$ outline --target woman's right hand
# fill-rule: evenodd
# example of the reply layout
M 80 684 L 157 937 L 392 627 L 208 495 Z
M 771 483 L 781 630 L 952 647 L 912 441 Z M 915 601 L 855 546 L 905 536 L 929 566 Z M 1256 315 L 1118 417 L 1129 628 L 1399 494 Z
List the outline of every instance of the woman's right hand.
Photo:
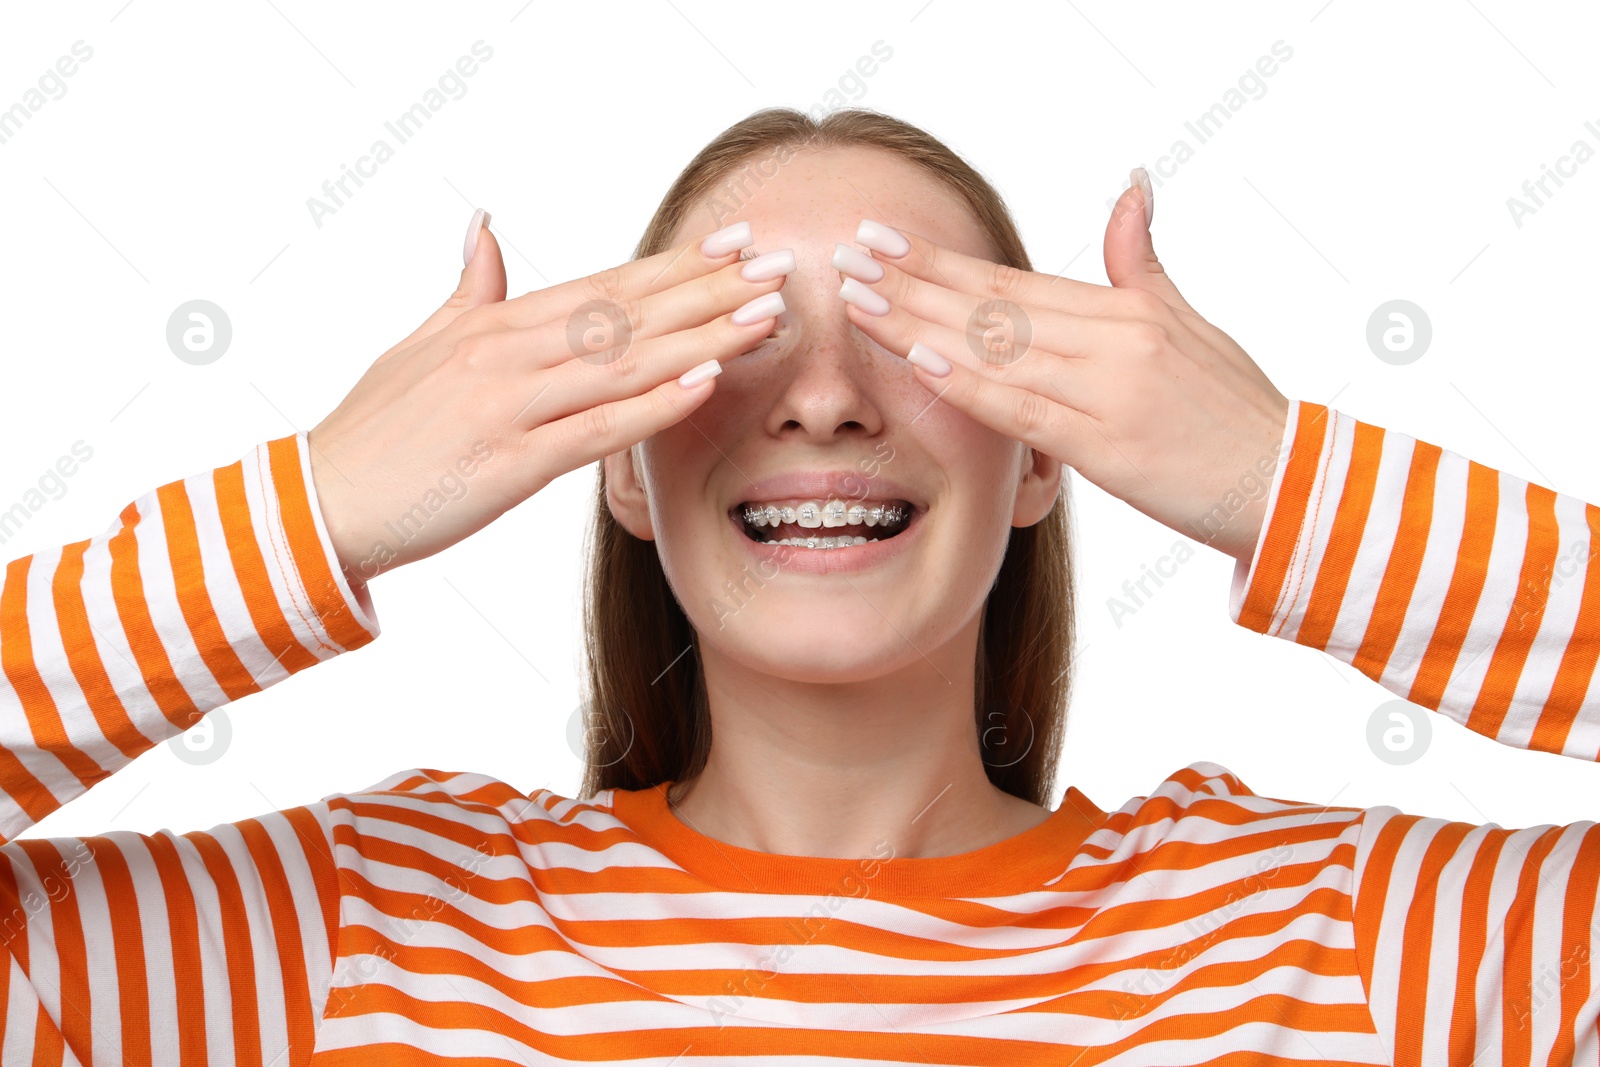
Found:
M 779 290 L 794 260 L 777 253 L 740 264 L 736 252 L 750 243 L 748 226 L 716 232 L 722 242 L 715 256 L 701 251 L 706 233 L 660 254 L 508 300 L 503 259 L 485 217 L 456 293 L 416 331 L 378 358 L 336 408 L 309 433 L 312 475 L 326 526 L 347 577 L 357 588 L 376 574 L 430 556 L 482 528 L 563 474 L 629 447 L 685 417 L 713 393 L 711 377 L 685 388 L 678 377 L 701 364 L 744 354 L 766 337 L 783 305 Z M 787 270 L 761 282 L 744 279 L 757 263 Z M 763 296 L 753 319 L 735 324 L 730 314 Z

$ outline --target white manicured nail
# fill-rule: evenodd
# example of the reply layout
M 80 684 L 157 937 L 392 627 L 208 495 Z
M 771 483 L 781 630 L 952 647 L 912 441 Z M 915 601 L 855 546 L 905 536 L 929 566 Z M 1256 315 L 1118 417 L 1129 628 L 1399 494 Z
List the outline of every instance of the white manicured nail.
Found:
M 835 268 L 864 282 L 873 283 L 881 280 L 885 273 L 883 266 L 864 253 L 843 243 L 838 243 L 830 264 Z
M 716 258 L 726 254 L 749 246 L 754 242 L 750 224 L 746 221 L 733 224 L 711 234 L 702 243 L 700 251 L 709 258 Z
M 1143 196 L 1145 221 L 1148 228 L 1153 218 L 1154 197 L 1152 184 L 1147 171 L 1142 167 L 1135 167 L 1130 172 L 1130 185 L 1139 185 Z
M 755 298 L 743 305 L 732 314 L 731 321 L 737 325 L 749 325 L 778 315 L 787 310 L 780 292 L 772 292 Z
M 951 365 L 947 360 L 929 347 L 919 341 L 914 342 L 906 357 L 908 361 L 921 368 L 936 377 L 942 377 L 951 372 Z
M 464 265 L 469 265 L 473 257 L 483 228 L 487 227 L 490 220 L 490 214 L 482 208 L 477 208 L 474 213 L 469 223 L 464 245 Z
M 884 224 L 872 220 L 862 219 L 856 235 L 856 242 L 888 256 L 899 258 L 909 252 L 911 246 L 908 240 L 896 230 Z
M 681 387 L 687 389 L 720 374 L 721 368 L 719 361 L 712 359 L 698 365 L 683 373 L 678 380 Z
M 746 262 L 740 272 L 743 279 L 754 282 L 767 280 L 796 270 L 796 259 L 792 249 L 784 249 L 762 255 Z
M 843 283 L 839 292 L 840 297 L 870 314 L 878 316 L 886 314 L 889 310 L 889 303 L 885 298 L 854 278 L 847 277 Z

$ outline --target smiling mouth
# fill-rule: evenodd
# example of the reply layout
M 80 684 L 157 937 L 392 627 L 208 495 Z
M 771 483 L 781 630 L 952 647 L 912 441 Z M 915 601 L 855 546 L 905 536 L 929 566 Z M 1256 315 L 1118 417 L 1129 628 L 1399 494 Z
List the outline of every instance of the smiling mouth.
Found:
M 748 538 L 759 543 L 783 544 L 816 549 L 844 548 L 893 538 L 909 527 L 916 518 L 918 512 L 909 502 L 896 500 L 848 502 L 831 499 L 778 502 L 744 502 L 733 508 L 733 516 Z

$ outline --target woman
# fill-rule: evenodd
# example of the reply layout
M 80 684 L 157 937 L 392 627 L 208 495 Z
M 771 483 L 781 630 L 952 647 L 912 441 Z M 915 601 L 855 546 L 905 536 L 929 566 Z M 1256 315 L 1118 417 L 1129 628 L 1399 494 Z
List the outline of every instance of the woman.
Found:
M 1599 648 L 1591 585 L 1547 577 L 1590 514 L 1586 505 L 1317 404 L 1286 401 L 1240 348 L 1186 304 L 1150 245 L 1151 189 L 1136 173 L 1107 226 L 1108 288 L 1033 273 L 1004 205 L 980 176 L 921 130 L 873 113 L 765 111 L 733 126 L 700 153 L 669 191 L 629 265 L 509 301 L 496 240 L 474 215 L 459 290 L 418 331 L 384 354 L 321 425 L 139 498 L 103 537 L 10 563 L 1 595 L 1 884 L 7 897 L 4 1062 L 558 1062 L 688 1062 L 707 1057 L 873 1063 L 1594 1063 L 1600 998 L 1593 975 L 1600 834 L 1594 823 L 1516 830 L 1258 797 L 1221 766 L 1196 762 L 1110 813 L 1073 788 L 1047 810 L 1070 677 L 1072 600 L 1063 464 L 1161 522 L 1237 558 L 1230 614 L 1241 625 L 1337 654 L 1396 692 L 1507 744 L 1596 759 L 1600 705 L 1585 698 Z M 584 795 L 525 794 L 484 775 L 413 768 L 355 793 L 195 833 L 16 841 L 15 834 L 213 708 L 371 640 L 378 630 L 365 580 L 461 540 L 565 472 L 601 459 L 587 609 L 594 719 Z M 442 505 L 440 475 L 463 478 L 470 491 Z M 1240 497 L 1249 477 L 1270 478 L 1270 496 Z

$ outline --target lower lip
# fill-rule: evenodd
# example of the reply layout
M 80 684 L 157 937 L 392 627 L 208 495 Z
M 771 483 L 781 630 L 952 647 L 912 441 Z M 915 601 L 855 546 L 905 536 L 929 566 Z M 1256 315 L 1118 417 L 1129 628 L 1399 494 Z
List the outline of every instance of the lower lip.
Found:
M 850 573 L 867 569 L 892 559 L 907 550 L 909 541 L 918 537 L 925 515 L 919 512 L 902 532 L 889 539 L 832 549 L 817 549 L 752 540 L 746 533 L 744 523 L 734 515 L 729 516 L 737 538 L 752 555 L 771 568 L 801 573 L 818 574 Z M 824 533 L 828 528 L 818 528 L 818 536 L 838 535 Z

